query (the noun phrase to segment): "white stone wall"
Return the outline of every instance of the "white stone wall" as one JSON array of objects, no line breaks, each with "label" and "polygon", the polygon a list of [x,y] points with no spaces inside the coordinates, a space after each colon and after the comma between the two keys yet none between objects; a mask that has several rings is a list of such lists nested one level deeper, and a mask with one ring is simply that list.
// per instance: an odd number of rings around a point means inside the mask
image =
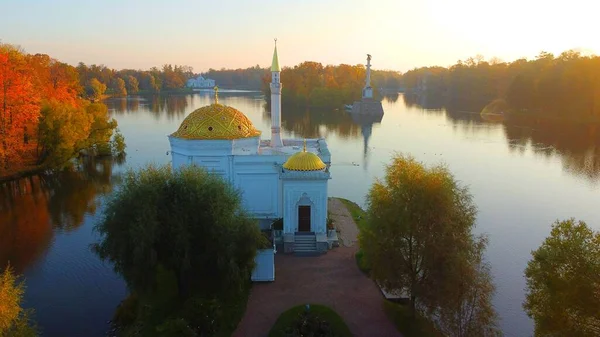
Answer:
[{"label": "white stone wall", "polygon": [[[311,207],[311,231],[317,233],[326,233],[327,201],[327,184],[329,176],[329,172],[292,172],[282,173],[282,165],[292,152],[266,155],[259,153],[265,149],[259,149],[259,137],[234,140],[189,140],[172,137],[168,137],[171,144],[172,167],[176,169],[189,165],[196,165],[220,176],[239,190],[241,194],[244,207],[252,216],[258,219],[269,219],[284,218],[284,233],[295,233],[298,228],[298,210],[299,202],[306,201]],[[330,154],[324,141],[319,139],[322,159],[329,164]]]},{"label": "white stone wall", "polygon": [[218,175],[238,189],[241,194],[244,207],[252,216],[258,219],[273,219],[282,217],[281,192],[281,182],[279,175],[281,164],[286,160],[287,156],[262,156],[257,154],[259,141],[258,137],[235,140],[187,140],[169,136],[171,147],[172,165],[174,169],[189,165],[196,165],[204,168],[208,171]]},{"label": "white stone wall", "polygon": [[241,191],[244,208],[250,212],[255,218],[262,219],[273,219],[282,217],[281,206],[282,193],[281,182],[279,178],[279,172],[280,166],[269,157],[253,156],[233,156],[233,185]]},{"label": "white stone wall", "polygon": [[298,206],[311,205],[311,231],[317,233],[326,233],[327,201],[327,180],[283,180],[283,191],[284,207],[283,211],[284,225],[284,234],[292,234],[298,231]]}]

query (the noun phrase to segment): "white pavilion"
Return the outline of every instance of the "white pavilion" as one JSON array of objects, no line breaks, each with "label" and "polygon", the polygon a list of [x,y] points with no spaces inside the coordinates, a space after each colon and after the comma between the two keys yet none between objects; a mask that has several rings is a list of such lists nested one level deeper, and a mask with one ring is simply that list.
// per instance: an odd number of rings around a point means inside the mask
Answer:
[{"label": "white pavilion", "polygon": [[270,140],[261,140],[261,133],[244,114],[233,107],[220,104],[218,100],[218,89],[216,89],[215,103],[198,109],[189,114],[181,124],[178,130],[169,136],[172,158],[172,164],[174,169],[187,165],[198,165],[222,177],[241,191],[245,209],[255,218],[259,220],[260,229],[268,229],[275,220],[283,217],[283,229],[280,238],[285,253],[317,253],[327,251],[329,245],[326,226],[329,171],[331,158],[325,139],[281,139],[281,93],[280,70],[276,44],[271,67],[272,77],[270,85],[271,95],[271,117],[272,123]]},{"label": "white pavilion", "polygon": [[200,75],[199,77],[187,79],[186,86],[190,88],[201,88],[199,89],[206,88],[213,88],[215,85],[215,80],[206,78]]}]

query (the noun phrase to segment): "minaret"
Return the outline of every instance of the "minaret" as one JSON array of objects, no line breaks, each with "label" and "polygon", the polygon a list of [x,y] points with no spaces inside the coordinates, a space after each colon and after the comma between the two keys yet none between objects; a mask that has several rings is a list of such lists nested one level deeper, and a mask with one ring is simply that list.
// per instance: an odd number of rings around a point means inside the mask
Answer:
[{"label": "minaret", "polygon": [[271,118],[272,122],[271,133],[271,147],[282,147],[283,145],[281,137],[281,93],[282,85],[280,82],[280,74],[281,70],[279,65],[276,44],[277,39],[275,39],[275,45],[271,68],[272,76],[272,80],[270,84],[271,96]]},{"label": "minaret", "polygon": [[365,86],[363,90],[363,99],[367,98],[368,99],[373,98],[373,92],[370,81],[371,81],[371,69],[370,71],[371,66],[370,62],[371,58],[371,54],[367,54],[366,76],[366,81]]}]

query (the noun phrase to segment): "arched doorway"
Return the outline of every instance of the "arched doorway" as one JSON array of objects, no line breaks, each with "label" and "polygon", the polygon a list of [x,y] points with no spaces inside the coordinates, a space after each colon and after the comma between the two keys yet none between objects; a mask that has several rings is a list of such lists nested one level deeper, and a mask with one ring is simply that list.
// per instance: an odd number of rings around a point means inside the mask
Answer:
[{"label": "arched doorway", "polygon": [[311,230],[311,206],[298,206],[298,231],[301,232],[310,232]]}]

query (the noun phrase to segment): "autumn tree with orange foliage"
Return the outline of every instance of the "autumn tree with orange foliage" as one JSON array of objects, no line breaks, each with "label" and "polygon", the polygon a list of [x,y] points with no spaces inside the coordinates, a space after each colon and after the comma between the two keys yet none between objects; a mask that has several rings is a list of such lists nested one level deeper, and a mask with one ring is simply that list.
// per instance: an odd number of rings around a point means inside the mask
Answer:
[{"label": "autumn tree with orange foliage", "polygon": [[0,178],[10,176],[20,172],[49,167],[60,167],[84,150],[92,150],[87,152],[93,154],[107,154],[105,148],[111,148],[109,142],[117,125],[115,120],[109,120],[107,110],[103,104],[89,102],[81,98],[82,90],[79,73],[76,68],[56,60],[47,55],[41,54],[30,55],[13,46],[0,44]]},{"label": "autumn tree with orange foliage", "polygon": [[28,63],[26,56],[17,48],[5,45],[0,45],[0,172],[9,168],[23,164],[26,155],[33,148],[30,140],[32,128],[35,127],[35,122],[39,115],[40,96],[34,85],[35,73]]}]

